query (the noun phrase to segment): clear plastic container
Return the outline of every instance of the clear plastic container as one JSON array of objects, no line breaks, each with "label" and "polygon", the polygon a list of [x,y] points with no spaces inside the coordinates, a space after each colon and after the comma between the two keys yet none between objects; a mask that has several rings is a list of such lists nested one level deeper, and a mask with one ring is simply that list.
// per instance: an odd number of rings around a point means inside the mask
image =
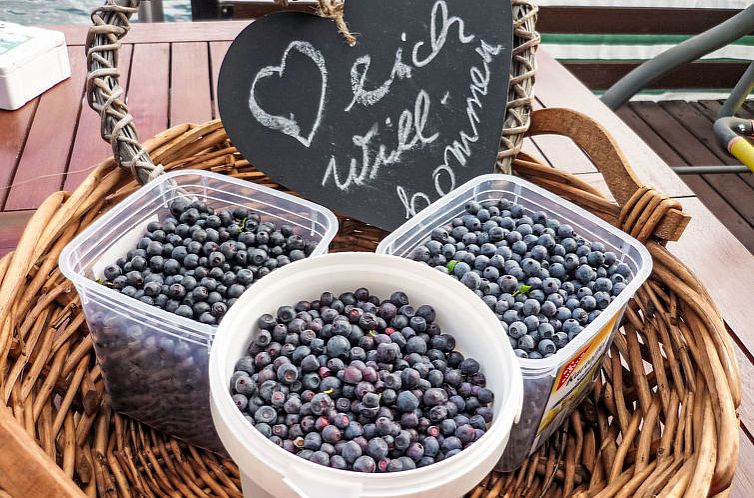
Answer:
[{"label": "clear plastic container", "polygon": [[209,390],[207,374],[208,352],[216,327],[185,318],[125,296],[97,282],[105,268],[134,248],[145,232],[149,222],[170,216],[169,203],[182,195],[203,201],[215,209],[245,207],[259,213],[263,220],[290,224],[300,236],[319,242],[312,255],[325,254],[338,229],[337,219],[332,212],[314,203],[265,187],[219,174],[196,170],[182,170],[161,175],[138,190],[106,213],[69,243],[60,256],[59,263],[62,273],[75,284],[93,337],[95,350],[113,408],[164,432],[212,450],[223,450],[213,428],[209,407]]},{"label": "clear plastic container", "polygon": [[[428,498],[461,496],[472,488],[492,470],[506,446],[512,425],[519,415],[523,396],[521,372],[512,349],[497,318],[469,289],[426,266],[400,258],[370,253],[337,253],[295,262],[273,273],[259,283],[260,292],[244,294],[221,322],[210,356],[211,409],[216,428],[228,452],[239,467],[244,496],[248,498],[357,498],[398,497]],[[317,297],[324,291],[340,293],[364,286],[377,296],[386,297],[398,289],[406,292],[413,306],[430,303],[435,309],[439,326],[456,338],[456,349],[479,361],[489,388],[494,392],[493,419],[485,435],[459,454],[428,466],[402,472],[369,474],[323,467],[285,451],[264,436],[246,420],[233,401],[230,392],[230,381],[236,361],[245,353],[257,332],[256,319],[264,313],[274,313],[278,307]]]},{"label": "clear plastic container", "polygon": [[524,380],[524,404],[520,420],[512,432],[510,441],[496,469],[506,471],[516,468],[554,432],[591,390],[593,379],[619,325],[628,301],[650,274],[652,266],[651,257],[643,245],[627,234],[572,203],[527,181],[510,175],[492,174],[478,177],[457,188],[416,215],[384,239],[375,252],[395,255],[408,258],[416,247],[428,240],[432,229],[446,224],[464,212],[464,205],[471,200],[481,202],[505,198],[522,206],[527,214],[537,211],[544,211],[548,216],[571,225],[577,234],[592,242],[601,242],[632,270],[626,287],[600,315],[566,346],[551,357],[542,359],[519,359]]}]

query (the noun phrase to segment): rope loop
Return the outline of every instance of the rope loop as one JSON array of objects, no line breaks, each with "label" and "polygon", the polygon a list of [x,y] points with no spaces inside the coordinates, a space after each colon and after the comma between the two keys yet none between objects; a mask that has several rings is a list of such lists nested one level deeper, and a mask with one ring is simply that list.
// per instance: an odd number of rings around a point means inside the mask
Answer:
[{"label": "rope loop", "polygon": [[682,209],[680,202],[660,193],[652,187],[642,186],[631,197],[621,209],[618,220],[619,227],[644,244],[651,237],[667,213],[672,209]]},{"label": "rope loop", "polygon": [[[350,47],[356,45],[356,38],[350,31],[344,19],[344,4],[345,0],[318,0],[317,16],[330,19],[334,21],[339,31]],[[287,8],[290,4],[290,0],[273,0],[277,5],[283,8]]]}]

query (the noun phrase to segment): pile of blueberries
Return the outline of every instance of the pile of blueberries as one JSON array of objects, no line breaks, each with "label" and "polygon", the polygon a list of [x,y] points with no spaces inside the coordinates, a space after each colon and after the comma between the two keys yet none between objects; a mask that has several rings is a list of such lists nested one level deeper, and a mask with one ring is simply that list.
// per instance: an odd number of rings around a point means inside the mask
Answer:
[{"label": "pile of blueberries", "polygon": [[432,230],[430,240],[417,247],[410,256],[413,260],[425,263],[459,280],[477,294],[496,314],[506,331],[517,356],[524,358],[538,359],[551,356],[571,341],[590,323],[624,290],[631,271],[628,265],[618,261],[615,253],[606,250],[602,243],[588,241],[574,232],[573,227],[547,216],[544,212],[526,213],[523,207],[504,198],[482,204],[475,201],[468,202],[462,215],[453,219],[450,224]]},{"label": "pile of blueberries", "polygon": [[169,205],[172,216],[149,224],[146,233],[136,248],[104,269],[104,284],[128,296],[178,315],[212,325],[217,324],[242,293],[257,280],[275,269],[310,255],[317,244],[294,233],[293,226],[285,224],[278,226],[273,222],[261,220],[259,214],[242,207],[215,211],[205,203],[178,198]]},{"label": "pile of blueberries", "polygon": [[256,321],[259,329],[245,356],[236,363],[230,386],[234,402],[259,432],[284,449],[300,457],[325,466],[362,472],[393,472],[423,467],[457,454],[483,436],[492,417],[493,392],[485,387],[486,380],[478,362],[455,350],[455,340],[435,323],[435,311],[429,304],[413,308],[405,293],[398,291],[383,301],[361,288],[338,296],[326,291],[317,299],[278,308],[276,315],[264,314]]}]

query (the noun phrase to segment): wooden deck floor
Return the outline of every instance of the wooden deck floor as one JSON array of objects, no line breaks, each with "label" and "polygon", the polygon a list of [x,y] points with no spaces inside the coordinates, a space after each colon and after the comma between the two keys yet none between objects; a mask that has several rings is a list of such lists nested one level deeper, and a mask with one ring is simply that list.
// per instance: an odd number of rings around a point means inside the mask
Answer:
[{"label": "wooden deck floor", "polygon": [[[632,102],[616,112],[660,157],[671,166],[735,165],[741,163],[731,156],[716,142],[712,132],[712,124],[722,103],[715,100],[694,102],[672,101],[658,103],[648,102]],[[754,253],[754,173],[742,174],[684,175],[680,176],[697,196],[738,239],[750,252]],[[743,118],[754,119],[754,101],[748,101],[737,115]]]}]

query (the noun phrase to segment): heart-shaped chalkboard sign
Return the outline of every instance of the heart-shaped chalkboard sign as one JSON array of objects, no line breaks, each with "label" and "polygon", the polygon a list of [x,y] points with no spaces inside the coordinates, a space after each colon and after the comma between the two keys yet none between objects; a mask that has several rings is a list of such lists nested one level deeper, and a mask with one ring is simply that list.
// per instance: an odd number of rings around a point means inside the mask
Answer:
[{"label": "heart-shaped chalkboard sign", "polygon": [[511,3],[506,0],[347,0],[344,17],[358,41],[352,48],[344,41],[332,21],[310,14],[294,12],[270,14],[250,24],[233,42],[223,62],[219,78],[218,98],[220,114],[230,139],[253,165],[281,184],[344,215],[390,230],[466,180],[493,171],[505,114],[511,58],[512,34]]}]

